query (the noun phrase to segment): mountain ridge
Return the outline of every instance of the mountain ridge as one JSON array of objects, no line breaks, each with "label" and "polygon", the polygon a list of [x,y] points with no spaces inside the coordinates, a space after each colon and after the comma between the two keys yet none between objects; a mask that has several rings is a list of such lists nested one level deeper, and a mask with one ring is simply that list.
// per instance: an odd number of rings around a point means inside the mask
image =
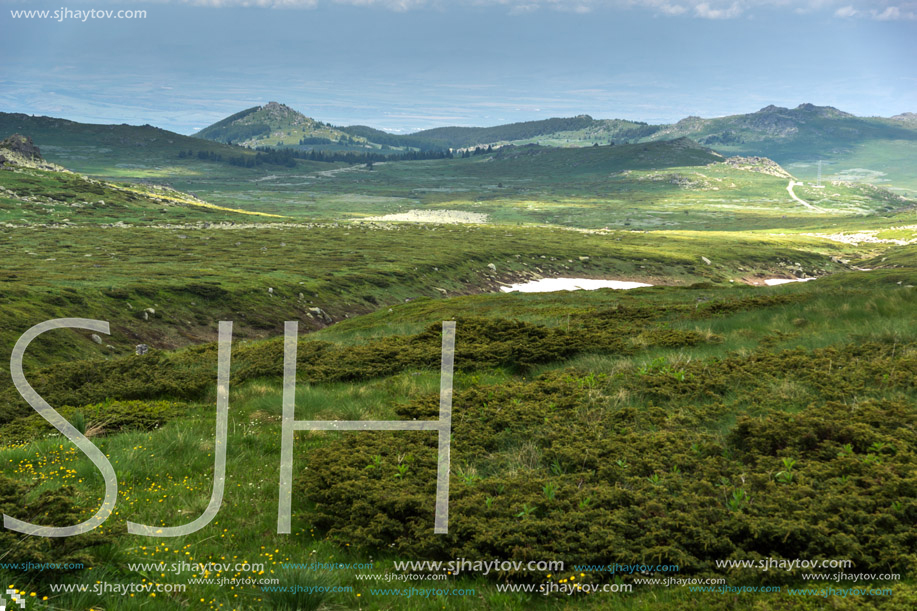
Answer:
[{"label": "mountain ridge", "polygon": [[[445,126],[421,130],[406,134],[394,134],[364,125],[335,127],[304,115],[283,104],[270,102],[263,106],[250,108],[230,116],[196,133],[194,137],[249,146],[263,145],[284,146],[319,146],[323,144],[351,144],[424,149],[462,149],[510,143],[521,144],[549,140],[556,145],[575,145],[606,144],[618,141],[630,142],[689,137],[702,144],[726,148],[725,152],[741,154],[768,154],[745,146],[770,139],[782,141],[805,138],[825,139],[825,135],[846,130],[848,136],[889,137],[908,140],[917,138],[917,115],[908,112],[890,117],[860,117],[833,107],[802,103],[794,108],[769,105],[754,112],[707,118],[691,115],[671,124],[654,124],[623,119],[596,119],[587,114],[517,122],[484,127],[470,126]],[[293,135],[282,136],[260,117],[266,114],[283,118],[272,123],[304,128],[298,141],[296,129],[287,130]],[[243,138],[230,138],[234,131]],[[251,130],[261,130],[253,136]]]}]

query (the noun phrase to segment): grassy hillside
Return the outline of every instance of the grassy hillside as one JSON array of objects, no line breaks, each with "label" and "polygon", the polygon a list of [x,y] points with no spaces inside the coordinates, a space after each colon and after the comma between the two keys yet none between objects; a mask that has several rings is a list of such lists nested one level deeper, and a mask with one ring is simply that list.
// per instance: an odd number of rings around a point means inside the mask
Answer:
[{"label": "grassy hillside", "polygon": [[[183,351],[70,363],[30,373],[34,386],[71,420],[87,430],[116,466],[120,483],[118,512],[97,536],[74,539],[69,550],[48,549],[55,559],[77,558],[94,568],[57,573],[2,573],[10,585],[36,594],[36,608],[85,608],[99,603],[94,593],[54,593],[47,584],[134,580],[189,586],[187,591],[104,599],[117,609],[227,608],[508,609],[806,609],[822,608],[823,597],[793,595],[791,589],[825,587],[823,580],[804,580],[805,570],[717,569],[716,560],[851,558],[858,572],[899,573],[901,581],[860,581],[857,588],[893,586],[895,595],[832,599],[836,609],[908,609],[917,601],[913,575],[915,502],[913,416],[915,362],[914,269],[856,274],[777,289],[705,286],[553,295],[505,294],[408,303],[348,322],[299,341],[297,419],[428,419],[437,401],[438,321],[455,317],[458,330],[449,536],[431,535],[435,441],[424,433],[311,433],[296,436],[292,535],[275,535],[279,447],[281,344],[278,338],[234,345],[228,480],[224,503],[215,521],[194,535],[166,541],[125,535],[125,520],[168,525],[185,523],[206,505],[211,486],[215,350],[212,344]],[[0,426],[4,485],[10,499],[27,499],[3,509],[16,517],[44,508],[35,493],[68,484],[74,518],[94,512],[102,482],[93,466],[33,415]],[[566,562],[563,570],[434,576],[401,584],[394,560],[533,559],[532,555]],[[216,563],[231,558],[265,567],[208,574],[127,567],[131,564],[179,560]],[[648,585],[639,580],[670,577],[749,587],[767,586],[771,591],[733,596]],[[525,594],[500,591],[506,584],[627,586],[616,594]],[[207,576],[338,587],[339,591],[277,592],[251,583],[228,588],[190,581]],[[614,564],[678,565],[678,571],[623,575],[580,566]],[[396,596],[407,587],[473,591],[473,595]],[[313,562],[372,563],[372,568],[334,570],[307,566]],[[13,561],[26,561],[42,551],[17,548]]]},{"label": "grassy hillside", "polygon": [[[0,139],[18,133],[31,137],[47,159],[74,170],[90,174],[116,176],[143,168],[153,172],[178,174],[199,171],[203,164],[196,163],[196,155],[201,152],[227,158],[255,154],[242,148],[204,141],[151,126],[105,125],[79,123],[57,118],[6,113],[0,113]],[[193,151],[195,159],[180,160],[179,153]]]},{"label": "grassy hillside", "polygon": [[572,118],[553,118],[544,120],[515,123],[490,127],[447,127],[424,130],[410,135],[410,137],[422,137],[451,148],[466,148],[494,143],[524,140],[557,132],[582,129],[593,124],[594,120],[589,115],[580,115]]},{"label": "grassy hillside", "polygon": [[596,120],[586,114],[568,118],[556,118],[507,124],[490,127],[447,127],[435,128],[404,135],[391,134],[365,126],[352,126],[340,128],[343,132],[366,138],[374,143],[428,149],[446,148],[465,149],[483,145],[513,143],[521,144],[549,142],[552,146],[559,141],[572,138],[579,145],[598,143],[605,144],[618,139],[636,139],[653,133],[658,127],[639,122],[620,120]]},{"label": "grassy hillside", "polygon": [[470,146],[498,143],[537,144],[560,147],[590,146],[596,143],[652,141],[688,137],[725,155],[745,155],[766,156],[789,168],[800,178],[815,179],[817,160],[825,161],[824,176],[829,179],[861,181],[889,185],[900,191],[912,193],[917,191],[917,169],[913,162],[917,155],[917,130],[910,112],[893,118],[857,117],[831,107],[802,104],[794,109],[770,106],[753,113],[714,118],[689,117],[670,125],[651,125],[614,120],[598,120],[587,117],[515,124],[490,128],[444,128],[411,135],[432,133],[454,138],[453,145]]},{"label": "grassy hillside", "polygon": [[917,131],[912,124],[900,120],[856,117],[833,108],[803,104],[793,109],[769,106],[755,113],[712,119],[689,118],[658,131],[650,137],[667,139],[676,136],[687,136],[724,153],[761,155],[773,158],[800,176],[810,179],[815,177],[815,161],[820,160],[827,162],[823,172],[829,178],[860,173],[857,178],[880,184],[886,183],[908,191],[917,190],[913,160],[917,158]]},{"label": "grassy hillside", "polygon": [[[794,109],[771,106],[766,107],[754,113],[710,119],[690,117],[670,126],[665,126],[652,136],[657,139],[666,139],[675,136],[689,136],[706,145],[713,145],[727,149],[734,147],[737,152],[748,152],[751,146],[770,147],[777,151],[779,147],[796,147],[800,155],[810,155],[820,149],[847,148],[865,140],[883,139],[888,140],[917,139],[917,133],[904,122],[890,119],[858,117],[831,107],[821,107],[810,104],[802,104]],[[760,150],[761,154],[768,156],[769,150]]]},{"label": "grassy hillside", "polygon": [[366,142],[361,136],[352,136],[329,125],[316,120],[277,102],[270,102],[265,105],[251,108],[232,115],[195,133],[194,137],[218,142],[236,144],[249,147],[270,146],[291,146],[329,144],[362,144]]},{"label": "grassy hillside", "polygon": [[19,226],[62,226],[112,224],[144,224],[246,222],[250,223],[268,220],[282,220],[278,216],[217,206],[185,193],[158,186],[142,186],[119,184],[96,180],[66,171],[21,167],[2,167],[0,171],[0,224],[10,227]]}]

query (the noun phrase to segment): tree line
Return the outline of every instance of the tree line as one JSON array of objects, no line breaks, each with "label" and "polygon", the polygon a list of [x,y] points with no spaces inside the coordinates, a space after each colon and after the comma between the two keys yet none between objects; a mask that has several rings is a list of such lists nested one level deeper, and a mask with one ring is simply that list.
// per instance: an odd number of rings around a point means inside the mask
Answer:
[{"label": "tree line", "polygon": [[292,149],[276,149],[268,147],[257,147],[254,154],[225,157],[221,154],[203,150],[199,151],[195,154],[193,150],[182,150],[177,154],[180,159],[196,158],[200,160],[228,163],[235,166],[250,168],[266,165],[275,165],[295,168],[297,160],[303,160],[332,163],[339,162],[351,164],[370,164],[383,161],[409,161],[453,158],[451,151],[410,151],[394,154],[367,152],[348,152],[313,150],[309,151],[300,151]]}]

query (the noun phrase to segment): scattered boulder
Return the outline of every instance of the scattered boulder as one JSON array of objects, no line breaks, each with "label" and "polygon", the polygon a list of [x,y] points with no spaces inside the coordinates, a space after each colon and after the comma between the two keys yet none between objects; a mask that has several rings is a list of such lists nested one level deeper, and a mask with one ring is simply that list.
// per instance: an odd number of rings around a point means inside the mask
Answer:
[{"label": "scattered boulder", "polygon": [[704,256],[701,257],[701,258],[703,262],[707,265],[711,265],[712,264],[711,260]]},{"label": "scattered boulder", "polygon": [[149,350],[149,346],[145,344],[138,344],[135,348],[135,354],[139,356],[145,355]]},{"label": "scattered boulder", "polygon": [[335,321],[326,312],[319,307],[310,307],[309,312],[313,314],[325,323],[327,324],[331,324]]},{"label": "scattered boulder", "polygon": [[102,339],[99,335],[95,334],[91,334],[90,337],[93,342],[97,344],[102,344]]}]

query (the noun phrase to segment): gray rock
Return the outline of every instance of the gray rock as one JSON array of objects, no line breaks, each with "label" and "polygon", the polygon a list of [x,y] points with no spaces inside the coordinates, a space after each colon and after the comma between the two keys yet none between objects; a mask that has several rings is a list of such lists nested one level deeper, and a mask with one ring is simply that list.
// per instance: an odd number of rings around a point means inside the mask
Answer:
[{"label": "gray rock", "polygon": [[135,350],[136,355],[141,356],[146,354],[149,350],[149,349],[148,345],[144,344],[138,344],[140,345],[136,345]]},{"label": "gray rock", "polygon": [[102,345],[102,339],[99,335],[95,334],[91,334],[90,338],[94,343]]},{"label": "gray rock", "polygon": [[323,310],[319,307],[310,307],[309,310],[313,314],[327,324],[333,323],[333,319]]}]

